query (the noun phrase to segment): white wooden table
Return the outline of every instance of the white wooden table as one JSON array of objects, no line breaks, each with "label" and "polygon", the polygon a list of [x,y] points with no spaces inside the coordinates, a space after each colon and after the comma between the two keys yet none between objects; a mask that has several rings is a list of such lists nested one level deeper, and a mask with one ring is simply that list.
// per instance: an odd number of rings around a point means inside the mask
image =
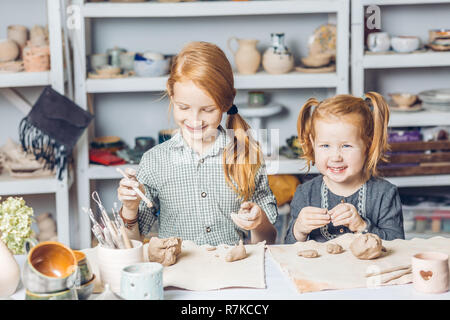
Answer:
[{"label": "white wooden table", "polygon": [[[363,288],[347,290],[332,290],[299,294],[290,279],[280,269],[266,251],[265,267],[266,273],[266,289],[234,288],[209,291],[193,291],[174,289],[166,289],[163,297],[167,300],[272,300],[329,300],[340,299],[375,300],[413,300],[417,299],[424,300],[450,300],[450,291],[442,294],[425,294],[415,291],[412,284],[402,285],[385,286],[376,288]],[[11,298],[19,300],[25,299],[25,290],[21,284],[19,288]],[[25,256],[15,256],[21,268],[25,260]],[[89,299],[95,299],[95,294]]]}]

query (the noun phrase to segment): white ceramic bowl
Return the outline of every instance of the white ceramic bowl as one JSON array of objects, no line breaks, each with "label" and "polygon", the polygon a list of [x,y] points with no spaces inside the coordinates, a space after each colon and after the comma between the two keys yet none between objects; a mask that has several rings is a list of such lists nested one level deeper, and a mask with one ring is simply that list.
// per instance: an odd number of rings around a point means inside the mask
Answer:
[{"label": "white ceramic bowl", "polygon": [[142,242],[135,240],[131,240],[133,248],[127,249],[115,249],[105,248],[101,246],[97,246],[97,255],[100,277],[103,284],[109,284],[112,291],[119,294],[120,290],[121,273],[123,268],[127,266],[142,262],[144,262],[143,253],[143,246]]},{"label": "white ceramic bowl", "polygon": [[147,59],[143,60],[136,60],[135,58],[134,65],[134,70],[137,76],[142,77],[155,77],[162,76],[168,74],[170,65],[171,57],[160,60],[151,60]]},{"label": "white ceramic bowl", "polygon": [[416,50],[420,47],[420,41],[418,37],[408,36],[399,36],[397,37],[393,37],[391,40],[391,45],[393,50],[397,52],[405,53],[412,52]]}]

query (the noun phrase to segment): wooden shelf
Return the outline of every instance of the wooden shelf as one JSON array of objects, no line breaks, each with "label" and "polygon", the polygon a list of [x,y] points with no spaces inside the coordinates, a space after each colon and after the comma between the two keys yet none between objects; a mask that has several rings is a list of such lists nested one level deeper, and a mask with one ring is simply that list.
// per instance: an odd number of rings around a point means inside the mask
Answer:
[{"label": "wooden shelf", "polygon": [[256,1],[242,2],[220,1],[208,1],[173,3],[160,3],[156,2],[136,3],[85,3],[82,7],[82,12],[85,18],[131,18],[148,17],[152,18],[165,17],[191,17],[214,16],[262,15],[287,14],[325,13],[336,12],[340,9],[340,2],[331,0],[304,0],[300,1]]},{"label": "wooden shelf", "polygon": [[50,70],[45,72],[29,72],[7,73],[0,73],[0,88],[17,87],[40,86],[45,86],[51,84],[50,79],[51,79],[50,74]]},{"label": "wooden shelf", "polygon": [[437,111],[424,109],[423,111],[407,113],[409,112],[391,112],[390,114],[389,127],[397,127],[420,126],[438,126],[442,125],[446,126],[450,124],[450,106],[448,112]]},{"label": "wooden shelf", "polygon": [[[3,172],[0,176],[0,196],[10,195],[13,196],[33,194],[40,194],[57,193],[60,186],[63,182],[58,180],[55,176],[50,176],[31,178],[18,178],[10,176],[8,173]],[[68,183],[69,190],[73,182],[72,174],[71,173]]]},{"label": "wooden shelf", "polygon": [[[337,86],[337,77],[335,73],[312,74],[306,74],[298,72],[293,72],[280,75],[272,75],[262,71],[252,75],[235,75],[235,89],[257,89],[296,88],[333,88]],[[91,93],[133,92],[154,92],[166,90],[166,84],[168,76],[160,77],[134,77],[118,79],[86,79],[86,92]]]}]

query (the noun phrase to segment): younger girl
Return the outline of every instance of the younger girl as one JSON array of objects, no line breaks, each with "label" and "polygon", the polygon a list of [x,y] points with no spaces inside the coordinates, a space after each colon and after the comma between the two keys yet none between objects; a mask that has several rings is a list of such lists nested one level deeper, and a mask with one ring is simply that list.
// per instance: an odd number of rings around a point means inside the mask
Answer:
[{"label": "younger girl", "polygon": [[369,92],[366,100],[348,95],[338,95],[320,102],[313,98],[309,99],[300,111],[297,124],[298,135],[309,169],[312,164],[316,166],[321,175],[299,186],[291,203],[291,219],[285,243],[310,240],[324,242],[348,232],[367,232],[376,234],[385,240],[404,239],[402,208],[397,187],[385,180],[377,177],[377,165],[380,160],[385,160],[385,153],[388,149],[387,136],[387,127],[389,119],[389,107],[379,93]]},{"label": "younger girl", "polygon": [[[270,244],[275,240],[276,230],[273,225],[277,216],[276,201],[269,187],[261,152],[258,144],[247,135],[248,125],[239,114],[237,108],[233,103],[236,93],[231,65],[222,50],[213,44],[202,42],[193,42],[184,47],[174,60],[167,84],[167,91],[175,122],[179,128],[178,132],[169,140],[154,147],[144,154],[136,174],[133,170],[126,171],[130,179],[122,179],[118,191],[118,197],[123,206],[120,212],[122,218],[127,224],[132,238],[138,239],[149,232],[154,222],[159,221],[159,238],[180,237],[184,240],[191,240],[200,245],[236,244],[244,235],[244,230],[250,230],[252,243],[267,240]],[[153,207],[149,209],[132,188],[138,186],[153,203]],[[227,112],[226,131],[220,125],[224,111]]]}]

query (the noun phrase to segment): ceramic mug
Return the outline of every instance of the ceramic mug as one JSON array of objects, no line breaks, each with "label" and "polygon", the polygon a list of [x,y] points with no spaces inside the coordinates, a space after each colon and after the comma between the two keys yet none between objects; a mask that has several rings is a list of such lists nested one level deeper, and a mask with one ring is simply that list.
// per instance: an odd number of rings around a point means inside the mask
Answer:
[{"label": "ceramic mug", "polygon": [[388,33],[384,32],[375,32],[369,34],[367,40],[367,45],[370,51],[375,52],[381,52],[388,51],[390,47],[390,38]]},{"label": "ceramic mug", "polygon": [[124,267],[138,263],[144,262],[143,255],[143,246],[142,242],[135,240],[131,240],[133,248],[125,249],[116,249],[106,248],[99,245],[97,248],[97,254],[100,277],[103,284],[109,284],[112,291],[119,294],[120,290],[121,272]]},{"label": "ceramic mug", "polygon": [[440,293],[447,292],[449,288],[449,274],[448,255],[443,253],[435,252],[425,252],[423,253],[418,253],[412,257],[412,262],[413,284],[415,289],[420,292],[429,293]]},{"label": "ceramic mug", "polygon": [[260,107],[265,105],[265,93],[261,91],[252,91],[248,92],[248,104],[249,106]]},{"label": "ceramic mug", "polygon": [[134,66],[135,52],[123,52],[125,53],[121,53],[119,57],[120,63],[120,68],[124,69],[125,70],[134,70]]},{"label": "ceramic mug", "polygon": [[94,70],[98,69],[103,66],[108,65],[108,55],[104,53],[99,53],[101,54],[93,54],[89,56],[90,66],[91,69]]},{"label": "ceramic mug", "polygon": [[418,49],[420,45],[420,41],[418,37],[410,36],[400,36],[396,37],[391,38],[391,45],[393,50],[397,52],[407,53],[408,52],[412,52]]},{"label": "ceramic mug", "polygon": [[77,260],[78,268],[78,273],[77,286],[80,286],[92,280],[94,276],[90,265],[85,254],[82,252],[77,250],[73,250],[74,253]]},{"label": "ceramic mug", "polygon": [[65,290],[75,286],[78,274],[77,260],[73,251],[61,243],[52,241],[46,241],[38,244],[35,240],[28,239],[25,243],[25,248],[28,254],[27,258],[22,271],[22,280],[26,289],[34,293],[51,293]]},{"label": "ceramic mug", "polygon": [[124,299],[131,300],[163,300],[163,268],[162,264],[154,262],[144,262],[123,268],[121,276],[121,285],[120,294]]}]

